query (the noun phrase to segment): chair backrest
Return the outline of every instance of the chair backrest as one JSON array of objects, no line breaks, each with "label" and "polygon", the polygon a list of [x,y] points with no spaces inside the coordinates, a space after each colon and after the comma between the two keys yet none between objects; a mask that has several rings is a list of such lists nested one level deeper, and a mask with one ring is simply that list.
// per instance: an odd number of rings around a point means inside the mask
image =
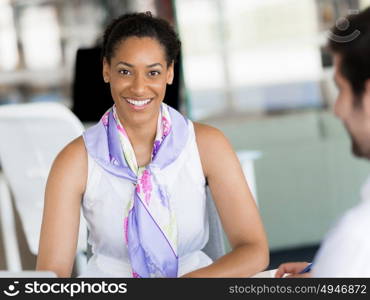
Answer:
[{"label": "chair backrest", "polygon": [[[209,239],[203,251],[214,260],[215,260],[227,253],[231,248],[231,247],[226,237],[215,205],[209,188],[207,186],[207,197],[206,204],[209,220]],[[243,169],[244,174],[246,178],[257,205],[258,206],[256,191],[256,185],[254,171],[254,165],[253,161],[257,159],[261,156],[261,152],[257,151],[243,150],[245,151],[238,151],[237,154]]]},{"label": "chair backrest", "polygon": [[[44,199],[44,193],[48,174],[53,161],[63,147],[75,138],[82,134],[84,129],[82,124],[70,110],[62,104],[44,102],[40,103],[6,105],[0,106],[0,164],[14,197],[15,206],[19,214],[28,245],[31,252],[36,255],[38,251],[38,247]],[[79,247],[85,249],[86,229],[81,219],[80,236]]]},{"label": "chair backrest", "polygon": [[212,260],[216,260],[220,257],[226,254],[225,240],[225,236],[219,216],[211,194],[209,187],[207,185],[206,194],[206,208],[208,216],[209,226],[209,239],[207,243],[203,249],[202,249]]}]

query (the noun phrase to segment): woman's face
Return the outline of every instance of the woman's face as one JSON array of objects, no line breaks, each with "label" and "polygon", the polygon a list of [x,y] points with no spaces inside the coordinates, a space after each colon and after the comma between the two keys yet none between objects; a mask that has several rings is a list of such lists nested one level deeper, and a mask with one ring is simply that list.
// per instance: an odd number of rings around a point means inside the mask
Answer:
[{"label": "woman's face", "polygon": [[105,58],[103,64],[103,72],[104,80],[110,83],[111,93],[116,106],[118,115],[122,121],[128,121],[135,123],[142,124],[154,118],[157,118],[160,106],[164,98],[167,84],[171,84],[173,80],[173,63],[167,67],[165,51],[159,42],[155,39],[147,37],[129,37],[119,44],[112,57],[110,63]]}]

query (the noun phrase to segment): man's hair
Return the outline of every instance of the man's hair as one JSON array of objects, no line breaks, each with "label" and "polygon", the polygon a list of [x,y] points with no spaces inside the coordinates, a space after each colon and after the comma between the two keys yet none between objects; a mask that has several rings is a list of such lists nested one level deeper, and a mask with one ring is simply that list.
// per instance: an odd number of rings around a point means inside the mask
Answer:
[{"label": "man's hair", "polygon": [[166,61],[168,65],[177,59],[180,50],[181,44],[177,34],[172,27],[166,20],[154,17],[150,12],[138,13],[125,14],[112,21],[107,27],[104,33],[102,55],[109,63],[115,51],[121,42],[130,37],[149,37],[158,41],[164,48],[166,57]]},{"label": "man's hair", "polygon": [[329,47],[332,52],[339,55],[341,59],[340,69],[339,70],[344,77],[348,80],[352,88],[356,101],[360,102],[365,88],[365,81],[370,78],[370,7],[357,14],[352,14],[346,17],[343,23],[333,27],[329,39]]}]

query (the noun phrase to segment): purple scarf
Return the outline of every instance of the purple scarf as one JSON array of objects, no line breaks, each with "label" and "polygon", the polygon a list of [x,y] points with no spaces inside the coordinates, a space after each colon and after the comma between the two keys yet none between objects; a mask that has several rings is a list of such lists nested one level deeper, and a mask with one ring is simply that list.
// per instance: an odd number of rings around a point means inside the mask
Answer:
[{"label": "purple scarf", "polygon": [[[178,259],[177,250],[173,248],[155,219],[141,198],[135,191],[134,195],[133,206],[128,217],[128,251],[134,277],[177,277],[178,269]],[[111,174],[128,180],[136,184],[138,179],[136,174],[131,170],[126,161],[122,150],[117,128],[112,109],[110,109],[106,116],[97,124],[84,132],[83,137],[88,154],[105,170]],[[171,118],[172,126],[170,133],[165,137],[149,165],[145,166],[154,173],[158,173],[176,160],[184,148],[188,138],[188,120],[178,112],[170,107],[168,107]],[[167,202],[169,201],[167,193],[161,193],[161,197]],[[161,192],[161,183],[158,181],[158,188]]]}]

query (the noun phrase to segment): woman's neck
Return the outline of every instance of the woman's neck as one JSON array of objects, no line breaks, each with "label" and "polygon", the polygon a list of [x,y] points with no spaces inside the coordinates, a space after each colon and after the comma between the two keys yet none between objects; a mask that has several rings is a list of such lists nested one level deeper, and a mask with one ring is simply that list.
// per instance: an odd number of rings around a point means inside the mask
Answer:
[{"label": "woman's neck", "polygon": [[158,115],[157,117],[148,119],[146,122],[136,122],[124,121],[120,118],[123,125],[126,131],[130,141],[135,150],[136,147],[148,147],[152,148],[156,134],[157,129]]},{"label": "woman's neck", "polygon": [[126,126],[125,129],[129,138],[130,141],[134,148],[136,147],[134,146],[139,146],[141,147],[147,145],[153,146],[154,140],[156,135],[157,125],[157,120],[151,124],[141,124],[137,126],[129,127],[131,126]]}]

